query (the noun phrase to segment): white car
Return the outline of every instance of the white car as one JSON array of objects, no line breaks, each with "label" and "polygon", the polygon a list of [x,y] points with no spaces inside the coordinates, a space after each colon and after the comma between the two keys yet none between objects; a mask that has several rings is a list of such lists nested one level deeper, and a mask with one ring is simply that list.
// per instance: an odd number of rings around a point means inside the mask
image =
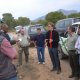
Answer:
[{"label": "white car", "polygon": [[15,29],[17,34],[19,31],[22,27],[23,26],[21,26],[16,26]]},{"label": "white car", "polygon": [[[59,48],[59,55],[60,59],[62,59],[66,57],[67,55],[68,57],[68,52],[66,44],[67,36],[67,34],[66,34],[62,36],[60,36],[60,40],[59,45],[60,43]],[[77,32],[78,27],[80,24],[80,22],[75,22],[77,23],[73,23],[72,26],[76,28],[76,34]]]}]

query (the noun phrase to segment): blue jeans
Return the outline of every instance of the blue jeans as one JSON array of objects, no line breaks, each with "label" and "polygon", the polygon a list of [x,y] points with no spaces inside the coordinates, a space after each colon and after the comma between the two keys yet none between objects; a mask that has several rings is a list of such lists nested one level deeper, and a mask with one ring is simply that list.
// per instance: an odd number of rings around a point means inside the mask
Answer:
[{"label": "blue jeans", "polygon": [[14,78],[7,79],[10,80],[18,80],[17,77],[12,77]]},{"label": "blue jeans", "polygon": [[60,64],[60,62],[58,54],[58,49],[56,48],[48,48],[50,57],[52,62],[53,68],[58,69],[56,70],[60,70],[61,69]]},{"label": "blue jeans", "polygon": [[41,62],[45,62],[44,53],[45,48],[43,47],[37,47],[38,61]]}]

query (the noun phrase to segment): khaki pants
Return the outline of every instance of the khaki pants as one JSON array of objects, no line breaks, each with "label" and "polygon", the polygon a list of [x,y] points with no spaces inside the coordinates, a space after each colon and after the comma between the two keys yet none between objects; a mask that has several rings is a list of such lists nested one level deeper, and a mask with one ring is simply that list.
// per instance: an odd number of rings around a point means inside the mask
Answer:
[{"label": "khaki pants", "polygon": [[19,59],[18,62],[19,60],[19,65],[22,65],[22,55],[24,51],[25,57],[25,61],[28,62],[29,56],[29,47],[27,46],[28,47],[23,47],[19,48],[19,52],[18,50],[19,55]]}]

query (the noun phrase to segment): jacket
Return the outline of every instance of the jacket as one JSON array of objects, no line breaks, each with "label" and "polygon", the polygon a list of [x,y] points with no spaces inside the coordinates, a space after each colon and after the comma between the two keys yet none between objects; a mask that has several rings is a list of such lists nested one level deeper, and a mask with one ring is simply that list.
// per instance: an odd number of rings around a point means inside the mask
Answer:
[{"label": "jacket", "polygon": [[[12,63],[12,59],[11,59],[2,52],[1,51],[0,49],[0,80],[6,80],[10,78],[15,77],[17,74],[16,68],[15,67]],[[4,37],[0,35],[0,46],[1,44],[4,39]]]},{"label": "jacket", "polygon": [[[57,31],[53,30],[52,33],[52,40],[53,40],[52,44],[52,48],[58,48],[59,39],[59,35]],[[50,46],[49,40],[50,38],[50,31],[48,31],[46,35],[47,45],[49,48]]]},{"label": "jacket", "polygon": [[16,41],[14,40],[10,40],[10,38],[8,34],[4,32],[1,32],[0,30],[0,35],[4,36],[10,43],[12,45],[16,44]]}]

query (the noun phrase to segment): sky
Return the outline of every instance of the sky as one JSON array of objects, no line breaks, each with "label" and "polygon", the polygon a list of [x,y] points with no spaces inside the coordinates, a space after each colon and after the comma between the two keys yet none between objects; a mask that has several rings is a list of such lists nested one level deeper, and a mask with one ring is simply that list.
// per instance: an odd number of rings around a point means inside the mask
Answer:
[{"label": "sky", "polygon": [[47,13],[61,9],[70,10],[75,10],[80,11],[80,0],[0,0],[0,18],[2,18],[2,14],[5,13],[11,13],[16,20],[17,18],[22,16],[23,17],[27,17],[31,19],[32,20],[33,20],[39,17],[46,15]]}]

